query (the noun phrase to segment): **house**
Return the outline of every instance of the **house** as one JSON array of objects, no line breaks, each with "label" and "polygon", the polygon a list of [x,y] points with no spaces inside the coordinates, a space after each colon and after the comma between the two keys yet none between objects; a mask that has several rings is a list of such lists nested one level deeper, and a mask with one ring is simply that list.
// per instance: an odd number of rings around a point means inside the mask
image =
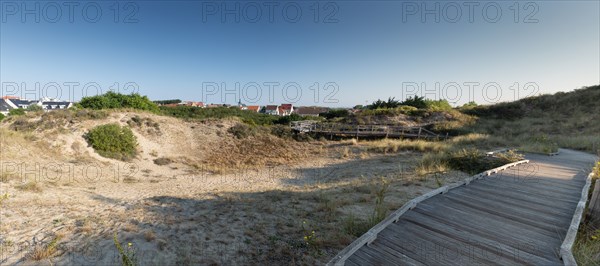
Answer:
[{"label": "house", "polygon": [[17,97],[9,96],[4,96],[0,102],[0,113],[6,114],[12,109],[18,109],[16,108],[26,109],[30,106],[35,105],[40,106],[43,110],[48,111],[61,109],[65,109],[69,108],[73,106],[73,102],[63,101],[58,99],[48,98],[43,98],[39,100],[33,100],[21,99]]},{"label": "house", "polygon": [[242,99],[240,99],[237,105],[237,107],[241,110],[248,110],[248,109],[247,105],[242,103],[241,100]]},{"label": "house", "polygon": [[178,105],[182,105],[196,107],[204,107],[204,103],[202,102],[186,101],[183,102]]},{"label": "house", "polygon": [[68,108],[72,107],[73,103],[72,102],[58,101],[54,101],[56,100],[52,101],[42,101],[41,104],[43,109],[46,110],[69,109]]},{"label": "house", "polygon": [[7,99],[3,98],[4,99],[0,99],[0,113],[2,113],[4,115],[8,115],[9,111],[12,109],[14,109],[15,108],[8,103],[7,104]]},{"label": "house", "polygon": [[16,98],[18,99],[4,99],[11,103],[18,108],[26,109],[30,106],[32,105],[36,105],[41,106],[41,101],[32,100],[22,99]]},{"label": "house", "polygon": [[282,104],[280,107],[280,115],[284,116],[291,115],[293,113],[294,109],[292,104]]},{"label": "house", "polygon": [[247,110],[255,112],[258,112],[256,113],[260,112],[260,110],[261,106],[255,105],[250,105],[252,106],[247,106]]},{"label": "house", "polygon": [[324,107],[320,107],[312,106],[310,107],[298,107],[295,109],[295,113],[302,116],[311,116],[318,117],[320,113],[328,112],[329,108]]},{"label": "house", "polygon": [[276,105],[267,105],[265,108],[265,113],[271,115],[280,115],[280,107]]}]

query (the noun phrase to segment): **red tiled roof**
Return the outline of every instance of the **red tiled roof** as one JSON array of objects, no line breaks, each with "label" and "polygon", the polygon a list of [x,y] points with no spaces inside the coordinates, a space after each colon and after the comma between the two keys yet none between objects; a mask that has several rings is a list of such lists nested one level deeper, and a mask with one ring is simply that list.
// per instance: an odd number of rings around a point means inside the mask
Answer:
[{"label": "red tiled roof", "polygon": [[260,110],[260,106],[247,106],[247,109],[253,111],[258,112]]},{"label": "red tiled roof", "polygon": [[279,106],[275,105],[267,105],[266,108],[266,110],[278,110],[279,108]]}]

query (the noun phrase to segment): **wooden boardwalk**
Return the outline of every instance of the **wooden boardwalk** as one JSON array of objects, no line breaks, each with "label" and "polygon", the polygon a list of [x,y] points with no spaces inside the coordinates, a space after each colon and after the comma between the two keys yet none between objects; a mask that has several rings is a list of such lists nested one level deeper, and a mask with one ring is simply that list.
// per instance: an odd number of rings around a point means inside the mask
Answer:
[{"label": "wooden boardwalk", "polygon": [[586,182],[590,167],[597,158],[589,154],[563,149],[557,156],[527,155],[530,163],[517,166],[449,190],[445,193],[431,197],[409,208],[393,222],[382,222],[383,229],[372,238],[370,244],[359,243],[360,238],[335,257],[329,264],[342,265],[522,265],[562,265],[560,249],[569,228]]},{"label": "wooden boardwalk", "polygon": [[314,133],[324,135],[342,137],[369,137],[404,138],[442,139],[449,137],[446,135],[440,135],[421,127],[408,127],[388,125],[358,125],[335,123],[317,123],[313,121],[295,121],[291,123],[291,128],[297,132]]}]

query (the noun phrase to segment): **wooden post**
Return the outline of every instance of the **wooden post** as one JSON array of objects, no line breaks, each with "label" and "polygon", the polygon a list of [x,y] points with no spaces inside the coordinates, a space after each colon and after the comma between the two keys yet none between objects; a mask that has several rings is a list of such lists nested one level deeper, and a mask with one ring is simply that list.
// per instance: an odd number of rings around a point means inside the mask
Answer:
[{"label": "wooden post", "polygon": [[422,129],[423,128],[419,127],[418,135],[417,137],[419,140],[421,133]]}]

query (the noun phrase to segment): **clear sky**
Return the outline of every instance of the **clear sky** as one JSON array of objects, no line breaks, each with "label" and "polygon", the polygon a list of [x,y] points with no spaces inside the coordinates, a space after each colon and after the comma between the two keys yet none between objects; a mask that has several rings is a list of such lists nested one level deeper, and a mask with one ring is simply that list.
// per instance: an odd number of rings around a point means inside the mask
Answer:
[{"label": "clear sky", "polygon": [[99,1],[70,2],[40,1],[12,2],[3,0],[0,4],[0,78],[3,94],[14,94],[29,98],[47,96],[75,100],[111,89],[127,93],[134,90],[153,99],[178,99],[220,103],[235,103],[239,98],[248,105],[291,102],[300,105],[351,106],[391,96],[400,99],[415,94],[432,98],[448,98],[457,105],[473,100],[482,103],[511,100],[533,94],[572,90],[584,86],[600,84],[600,1],[482,2],[442,2],[347,1],[329,2],[303,1],[276,2],[264,1],[147,1],[131,2]]}]

